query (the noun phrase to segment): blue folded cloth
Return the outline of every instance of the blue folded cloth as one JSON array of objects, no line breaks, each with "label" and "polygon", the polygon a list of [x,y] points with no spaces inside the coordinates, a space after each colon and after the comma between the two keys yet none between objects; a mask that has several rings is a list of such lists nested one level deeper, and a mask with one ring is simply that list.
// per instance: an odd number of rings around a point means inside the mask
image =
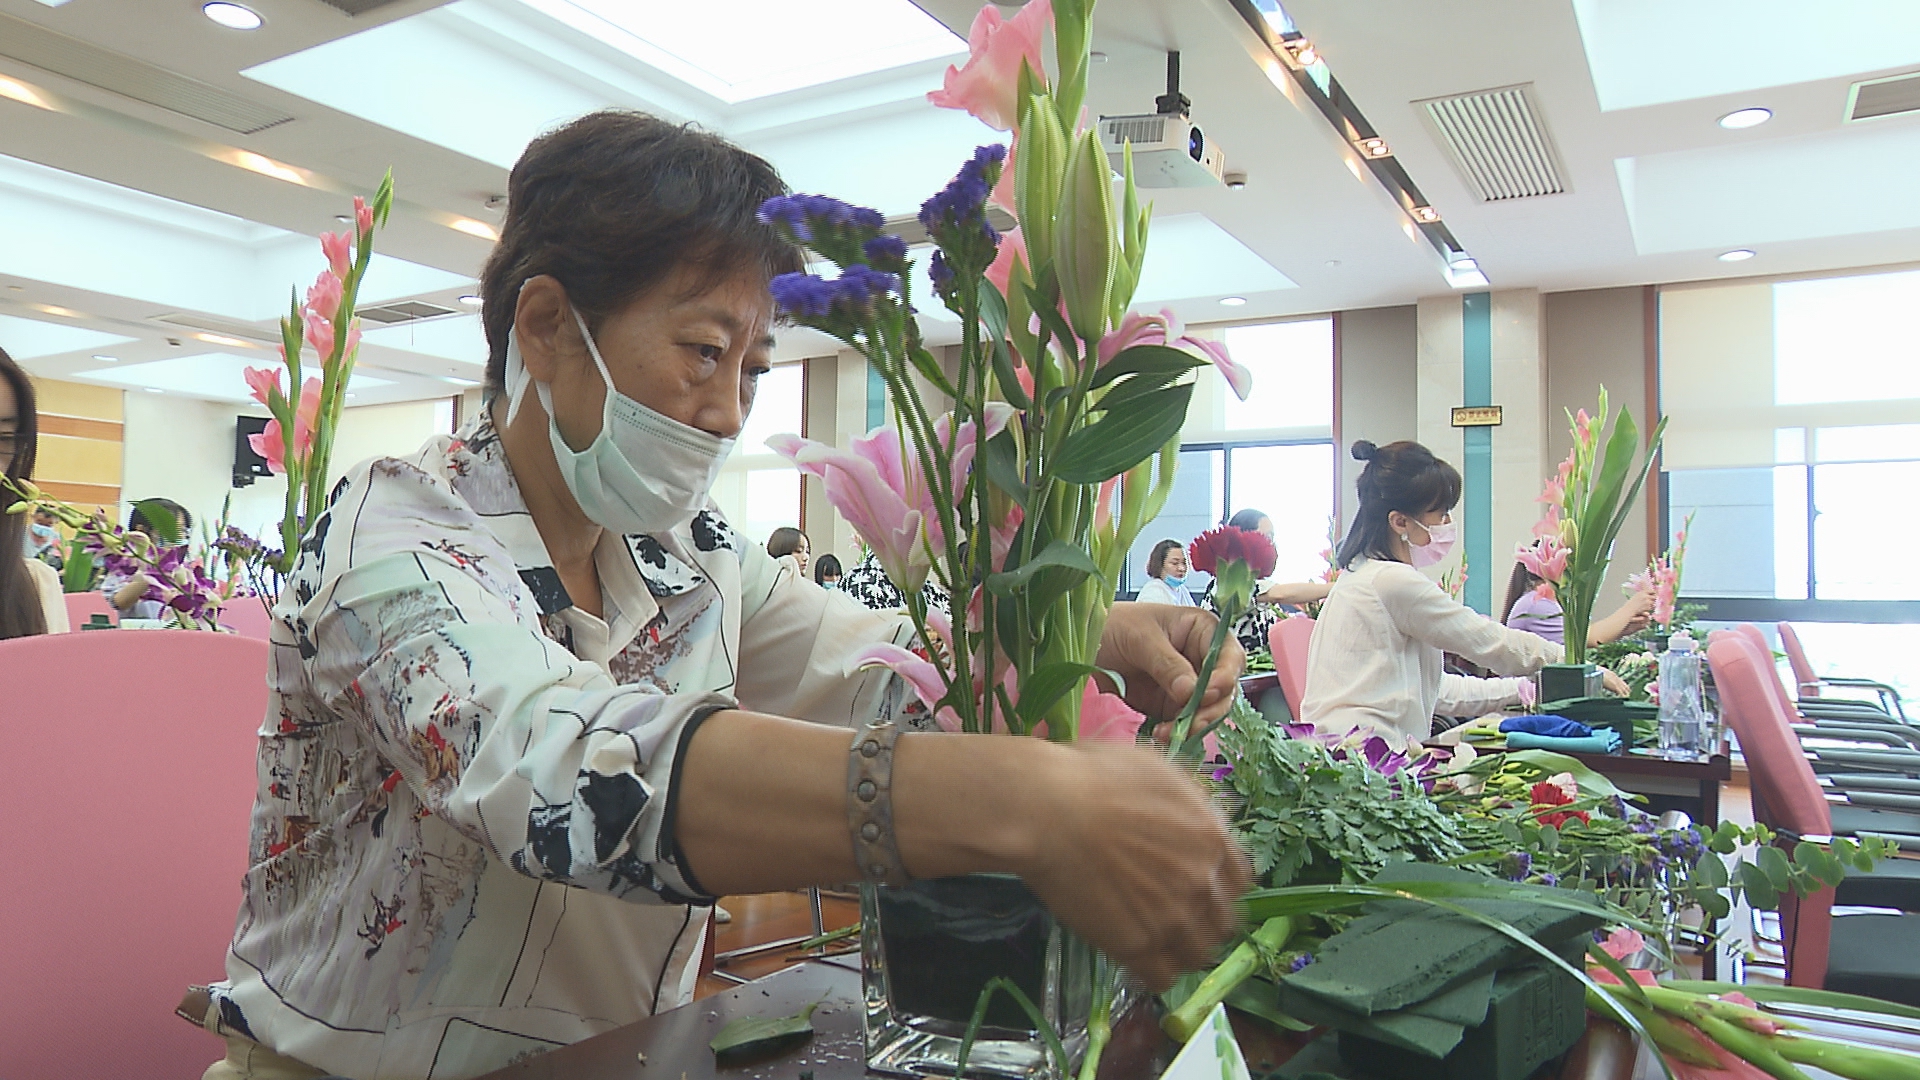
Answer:
[{"label": "blue folded cloth", "polygon": [[1558,738],[1583,738],[1593,735],[1593,729],[1586,725],[1559,715],[1543,714],[1509,717],[1500,723],[1500,732],[1521,732]]},{"label": "blue folded cloth", "polygon": [[1611,754],[1619,751],[1621,740],[1617,732],[1611,729],[1602,729],[1593,735],[1583,738],[1561,738],[1534,734],[1522,731],[1507,733],[1505,746],[1509,749],[1541,749],[1565,753]]}]

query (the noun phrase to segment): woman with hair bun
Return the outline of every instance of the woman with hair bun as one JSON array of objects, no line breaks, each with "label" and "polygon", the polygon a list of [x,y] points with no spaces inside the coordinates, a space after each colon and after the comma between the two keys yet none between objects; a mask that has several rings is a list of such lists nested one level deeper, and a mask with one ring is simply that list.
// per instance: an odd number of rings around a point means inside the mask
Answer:
[{"label": "woman with hair bun", "polygon": [[1443,656],[1449,651],[1505,676],[1525,676],[1562,659],[1561,647],[1532,634],[1507,628],[1458,603],[1419,570],[1443,561],[1455,541],[1450,512],[1462,495],[1459,472],[1417,442],[1401,441],[1381,447],[1364,440],[1353,443],[1352,457],[1367,463],[1357,483],[1359,508],[1335,558],[1341,569],[1316,626],[1310,648],[1302,718],[1324,732],[1343,733],[1360,726],[1374,730],[1397,748],[1422,741],[1430,734],[1434,716],[1475,717],[1519,702],[1520,678],[1475,679],[1443,672]]}]

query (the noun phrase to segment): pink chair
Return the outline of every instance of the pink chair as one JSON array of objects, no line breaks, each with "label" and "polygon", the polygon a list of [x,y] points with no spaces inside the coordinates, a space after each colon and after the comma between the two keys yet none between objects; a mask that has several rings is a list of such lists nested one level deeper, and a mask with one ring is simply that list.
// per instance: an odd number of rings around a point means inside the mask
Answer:
[{"label": "pink chair", "polygon": [[95,614],[108,616],[109,621],[117,625],[120,617],[117,611],[103,594],[95,591],[89,591],[78,593],[66,593],[64,597],[71,627],[74,631],[78,631],[88,623]]},{"label": "pink chair", "polygon": [[267,707],[267,643],[233,635],[182,631],[120,631],[33,637],[0,642],[0,686],[9,687],[13,702],[0,717],[0,900],[0,1027],[0,1076],[15,1080],[97,1077],[195,1078],[224,1051],[220,1040],[183,1022],[172,1011],[188,985],[222,979],[248,859],[249,822],[256,789],[257,734]]},{"label": "pink chair", "polygon": [[236,597],[227,603],[221,614],[220,621],[221,625],[241,636],[265,641],[270,639],[272,618],[260,599],[255,597]]},{"label": "pink chair", "polygon": [[[1738,736],[1749,770],[1755,820],[1776,830],[1802,837],[1824,837],[1833,833],[1834,815],[1785,713],[1766,688],[1766,679],[1778,680],[1769,654],[1755,648],[1743,634],[1724,634],[1709,644],[1708,658],[1726,719]],[[1834,892],[1830,887],[1800,901],[1787,894],[1781,898],[1780,912],[1790,985],[1856,993],[1911,1003],[1920,1001],[1920,917],[1908,915],[1857,915],[1833,918]]]},{"label": "pink chair", "polygon": [[[1798,685],[1798,698],[1802,700],[1820,698],[1824,686],[1871,690],[1876,695],[1877,705],[1881,710],[1905,720],[1904,708],[1899,694],[1893,687],[1873,679],[1833,676],[1822,677],[1816,673],[1792,623],[1781,622],[1776,624],[1783,650],[1787,656]],[[1840,701],[1859,700],[1842,697]],[[1864,700],[1861,704],[1875,704]]]},{"label": "pink chair", "polygon": [[1269,641],[1271,653],[1282,691],[1292,715],[1297,721],[1302,716],[1310,643],[1316,620],[1303,615],[1296,615],[1275,622],[1269,629]]}]

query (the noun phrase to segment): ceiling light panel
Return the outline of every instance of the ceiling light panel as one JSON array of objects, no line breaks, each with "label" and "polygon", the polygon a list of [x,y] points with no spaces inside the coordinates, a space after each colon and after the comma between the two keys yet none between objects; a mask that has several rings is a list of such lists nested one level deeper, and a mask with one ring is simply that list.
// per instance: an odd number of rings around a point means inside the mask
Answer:
[{"label": "ceiling light panel", "polygon": [[474,314],[383,327],[367,326],[363,333],[363,341],[373,345],[469,364],[485,364],[488,353],[481,316]]},{"label": "ceiling light panel", "polygon": [[293,117],[213,86],[13,17],[0,15],[0,55],[127,97],[242,134],[253,134],[290,121]]},{"label": "ceiling light panel", "polygon": [[829,83],[915,63],[963,55],[967,44],[909,0],[840,0],[826,19],[817,7],[780,0],[709,0],[686,4],[635,4],[628,0],[520,0],[527,5],[729,104]]},{"label": "ceiling light panel", "polygon": [[1740,141],[1708,148],[1617,159],[1615,165],[1637,252],[1641,254],[1682,251],[1722,251],[1765,244],[1920,227],[1920,204],[1904,186],[1886,179],[1920,173],[1920,144],[1905,125],[1858,125],[1799,137]]},{"label": "ceiling light panel", "polygon": [[1154,218],[1152,236],[1135,297],[1136,304],[1160,303],[1184,299],[1263,292],[1296,288],[1297,284],[1204,214],[1185,214]]},{"label": "ceiling light panel", "polygon": [[49,322],[0,314],[0,347],[15,359],[22,361],[70,353],[77,353],[129,342],[132,338],[62,323]]},{"label": "ceiling light panel", "polygon": [[1784,0],[1574,0],[1573,4],[1593,82],[1603,112],[1731,94],[1920,64],[1920,5],[1910,0],[1849,0],[1845,3]]},{"label": "ceiling light panel", "polygon": [[1920,72],[1857,83],[1850,90],[1845,118],[1848,123],[1920,111]]},{"label": "ceiling light panel", "polygon": [[[123,387],[171,392],[210,400],[241,403],[253,400],[243,374],[247,367],[274,367],[278,364],[226,353],[207,353],[172,357],[161,360],[77,372],[74,377]],[[349,389],[357,391],[391,384],[391,380],[356,373],[349,378]]]}]

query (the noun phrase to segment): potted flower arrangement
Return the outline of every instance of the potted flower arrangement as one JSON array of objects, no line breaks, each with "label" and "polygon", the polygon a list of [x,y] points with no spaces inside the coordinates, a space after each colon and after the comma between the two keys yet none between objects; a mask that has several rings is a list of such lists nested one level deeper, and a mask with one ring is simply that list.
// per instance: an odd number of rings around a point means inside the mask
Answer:
[{"label": "potted flower arrangement", "polygon": [[[892,423],[838,448],[787,434],[769,444],[823,484],[827,498],[860,534],[901,592],[925,651],[876,644],[860,660],[896,671],[942,729],[1132,741],[1144,719],[1095,680],[1097,651],[1126,552],[1167,498],[1196,369],[1212,364],[1244,398],[1251,379],[1217,344],[1188,335],[1175,316],[1129,313],[1145,252],[1151,208],[1140,205],[1128,156],[1120,185],[1095,132],[1083,128],[1092,0],[1033,0],[1009,21],[988,5],[972,25],[969,57],[930,98],[1011,133],[1011,146],[983,145],[920,213],[935,248],[927,269],[938,301],[959,317],[962,341],[943,363],[920,338],[905,242],[884,232],[880,213],[814,194],[770,199],[761,217],[832,266],[831,272],[780,275],[770,285],[784,315],[834,336],[865,357],[886,385]],[[1066,1074],[1078,1055],[1096,1061],[1117,979],[1109,966],[1059,929],[1014,879],[930,881],[865,893],[869,1066],[886,1071],[955,1072],[965,1049],[975,1070],[1022,1077]],[[953,597],[951,616],[925,603],[921,588],[931,577]],[[989,200],[1012,212],[1019,227],[1003,236],[987,220]]]},{"label": "potted flower arrangement", "polygon": [[1544,702],[1599,695],[1600,669],[1588,660],[1588,634],[1596,598],[1611,560],[1612,546],[1641,490],[1664,435],[1665,419],[1658,422],[1642,449],[1638,427],[1625,406],[1611,416],[1605,387],[1600,392],[1597,416],[1590,416],[1584,408],[1568,416],[1574,446],[1538,498],[1548,509],[1534,529],[1535,539],[1516,550],[1517,559],[1552,588],[1563,613],[1565,663],[1546,667],[1540,674],[1540,697]]}]

